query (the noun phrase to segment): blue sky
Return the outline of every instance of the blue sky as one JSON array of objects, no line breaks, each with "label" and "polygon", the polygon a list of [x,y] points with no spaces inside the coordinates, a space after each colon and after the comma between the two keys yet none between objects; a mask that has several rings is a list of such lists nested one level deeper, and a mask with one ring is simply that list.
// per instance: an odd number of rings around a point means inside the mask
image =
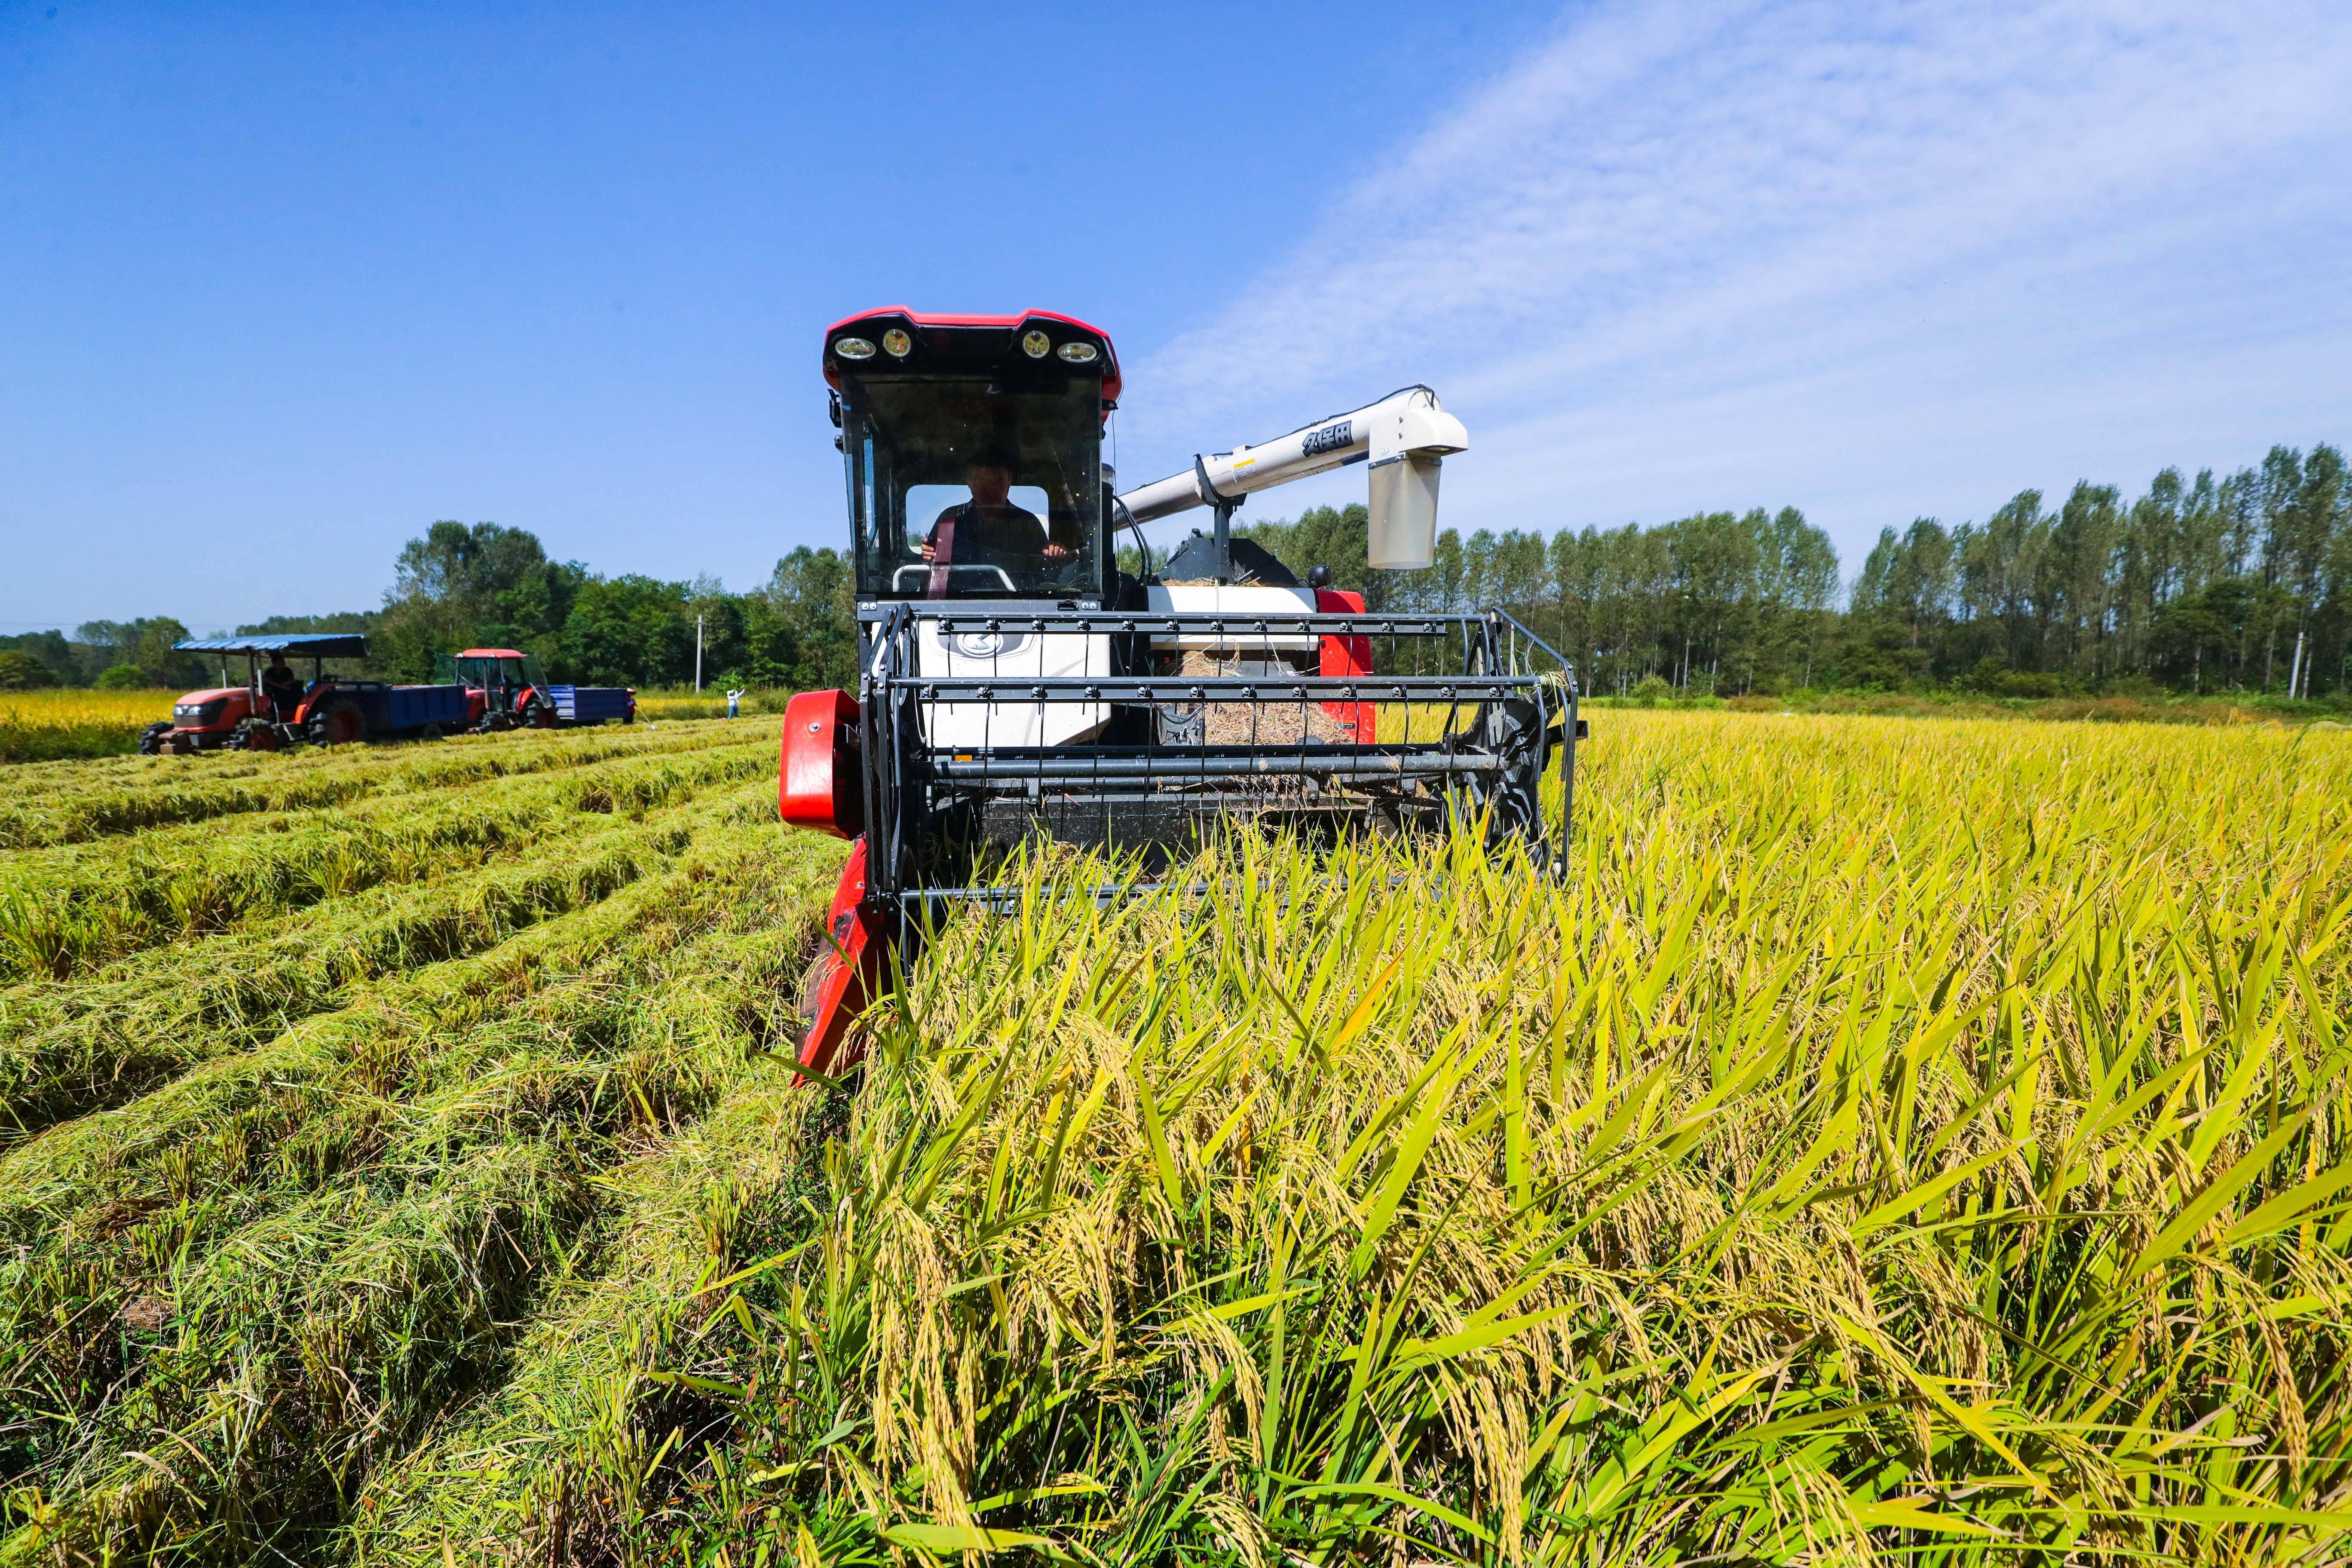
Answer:
[{"label": "blue sky", "polygon": [[[2239,465],[2269,445],[2351,438],[2352,8],[2339,4],[1597,4],[1464,8],[1433,31],[1429,6],[838,7],[0,4],[0,630],[164,612],[203,631],[266,615],[376,604],[401,542],[440,516],[521,525],[594,568],[755,584],[786,548],[841,540],[840,484],[815,364],[822,325],[863,306],[1073,311],[1113,333],[1129,373],[1118,465],[1132,482],[1418,380],[1438,386],[1474,439],[1446,470],[1446,521],[1465,528],[1659,521],[1699,508],[1797,505],[1832,531],[1852,570],[1882,524],[1982,516],[2018,488],[2093,478],[2137,487],[2161,463]],[[1269,515],[1360,494],[1355,470],[1258,500]]]}]

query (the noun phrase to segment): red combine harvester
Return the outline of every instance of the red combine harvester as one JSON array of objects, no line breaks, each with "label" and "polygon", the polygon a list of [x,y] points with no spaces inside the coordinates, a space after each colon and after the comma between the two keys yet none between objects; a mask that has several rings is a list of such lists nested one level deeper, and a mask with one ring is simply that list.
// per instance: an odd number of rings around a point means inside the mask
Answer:
[{"label": "red combine harvester", "polygon": [[[453,686],[403,686],[331,674],[324,668],[326,658],[365,658],[365,637],[353,634],[285,634],[190,640],[174,644],[175,650],[214,654],[222,658],[222,686],[186,693],[174,703],[173,719],[151,725],[142,735],[138,750],[144,754],[182,754],[215,749],[273,751],[301,744],[331,745],[388,738],[436,739],[467,723],[467,708],[464,688]],[[290,669],[288,681],[273,688],[262,661],[273,656],[310,660],[310,679],[306,684]],[[244,686],[229,686],[226,658],[236,653],[247,657],[248,677]]]},{"label": "red combine harvester", "polygon": [[478,647],[457,653],[442,672],[467,689],[471,725],[481,733],[520,727],[542,728],[600,723],[612,720],[633,724],[637,710],[634,689],[582,687],[548,682],[534,658],[517,649]]},{"label": "red combine harvester", "polygon": [[[1164,867],[1234,820],[1285,826],[1309,835],[1435,830],[1464,823],[1556,868],[1538,790],[1557,755],[1565,795],[1582,724],[1569,662],[1507,614],[1428,615],[1374,612],[1317,569],[1304,585],[1272,554],[1230,533],[1232,516],[1249,494],[1352,463],[1369,465],[1371,566],[1397,571],[1432,563],[1441,458],[1467,449],[1467,434],[1427,387],[1414,386],[1255,447],[1196,457],[1189,470],[1117,495],[1100,446],[1122,382],[1108,336],[1067,315],[942,316],[889,308],[846,319],[827,330],[821,357],[846,465],[861,649],[859,689],[794,696],[782,726],[778,802],[786,824],[854,840],[804,996],[803,1069],[823,1076],[854,1063],[847,1030],[940,914],[964,904],[1007,910],[1014,891],[986,884],[988,868],[1029,835],[1137,852]],[[1118,535],[1197,507],[1214,521],[1139,579],[1117,569]]]}]

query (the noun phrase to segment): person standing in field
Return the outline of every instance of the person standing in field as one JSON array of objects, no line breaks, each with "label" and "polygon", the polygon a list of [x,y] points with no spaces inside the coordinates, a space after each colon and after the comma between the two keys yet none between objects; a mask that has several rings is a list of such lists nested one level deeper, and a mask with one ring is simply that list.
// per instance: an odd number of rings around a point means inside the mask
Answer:
[{"label": "person standing in field", "polygon": [[727,717],[731,720],[738,718],[740,710],[740,700],[744,694],[743,690],[730,689],[725,692],[727,702]]}]

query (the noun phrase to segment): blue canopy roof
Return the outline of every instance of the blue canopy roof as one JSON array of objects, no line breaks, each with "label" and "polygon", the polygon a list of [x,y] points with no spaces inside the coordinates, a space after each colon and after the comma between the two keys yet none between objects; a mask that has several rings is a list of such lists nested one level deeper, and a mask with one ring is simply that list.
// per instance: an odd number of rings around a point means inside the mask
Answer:
[{"label": "blue canopy roof", "polygon": [[187,640],[173,645],[176,650],[225,653],[269,653],[279,652],[308,657],[367,657],[364,636],[357,634],[275,634]]}]

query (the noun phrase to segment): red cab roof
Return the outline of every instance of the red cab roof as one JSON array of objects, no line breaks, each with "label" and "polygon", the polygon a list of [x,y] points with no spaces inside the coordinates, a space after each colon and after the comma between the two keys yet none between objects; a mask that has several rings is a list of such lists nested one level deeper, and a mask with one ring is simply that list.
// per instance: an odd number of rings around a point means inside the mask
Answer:
[{"label": "red cab roof", "polygon": [[463,650],[455,657],[462,658],[521,658],[527,657],[519,650],[505,648],[475,647]]},{"label": "red cab roof", "polygon": [[1103,354],[1103,398],[1115,404],[1123,387],[1115,349],[1108,333],[1080,319],[1058,312],[1033,310],[1013,315],[999,315],[917,312],[905,306],[888,306],[861,311],[833,323],[824,332],[824,369],[827,381],[837,385],[835,366],[830,347],[835,336],[861,325],[874,328],[877,337],[884,323],[902,320],[915,328],[970,328],[1003,330],[1013,337],[1030,322],[1054,322],[1097,341]]}]

